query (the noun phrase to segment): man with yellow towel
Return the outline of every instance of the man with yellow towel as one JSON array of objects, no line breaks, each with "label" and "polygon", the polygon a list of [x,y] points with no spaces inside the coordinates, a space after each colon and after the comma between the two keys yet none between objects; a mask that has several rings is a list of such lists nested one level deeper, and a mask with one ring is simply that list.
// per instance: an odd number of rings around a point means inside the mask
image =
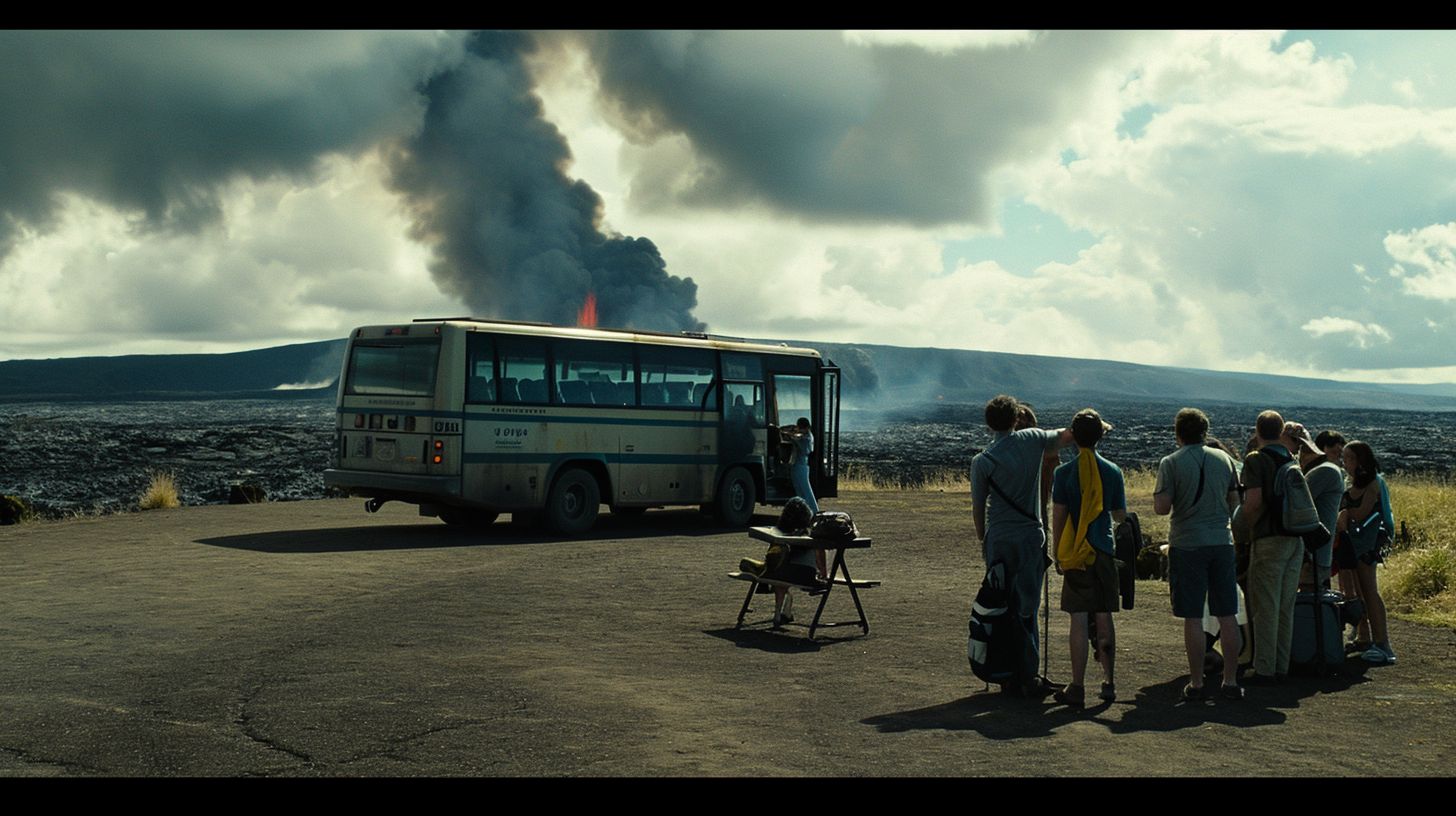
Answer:
[{"label": "man with yellow towel", "polygon": [[1069,640],[1073,681],[1053,695],[1056,702],[1079,709],[1085,705],[1084,681],[1089,645],[1089,617],[1095,615],[1098,659],[1104,674],[1099,696],[1105,702],[1115,701],[1114,669],[1115,643],[1112,615],[1119,607],[1118,569],[1114,554],[1114,524],[1126,518],[1125,486],[1121,469],[1096,452],[1095,446],[1109,428],[1094,409],[1088,408],[1078,412],[1069,427],[1079,451],[1075,460],[1057,467],[1052,479],[1052,520],[1058,572],[1064,576],[1060,608],[1071,615]]}]

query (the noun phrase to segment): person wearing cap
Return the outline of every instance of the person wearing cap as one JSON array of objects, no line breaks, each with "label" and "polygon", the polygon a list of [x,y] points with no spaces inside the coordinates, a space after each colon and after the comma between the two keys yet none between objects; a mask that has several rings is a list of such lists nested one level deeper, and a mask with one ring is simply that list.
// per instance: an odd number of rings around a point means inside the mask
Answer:
[{"label": "person wearing cap", "polygon": [[1267,410],[1258,415],[1256,422],[1257,449],[1247,455],[1242,473],[1244,492],[1240,520],[1248,529],[1251,542],[1247,598],[1254,644],[1254,676],[1245,681],[1251,685],[1270,685],[1282,683],[1289,670],[1293,639],[1295,603],[1304,548],[1300,537],[1277,534],[1275,525],[1278,509],[1274,489],[1279,466],[1293,456],[1281,441],[1284,431],[1284,420],[1277,411]]},{"label": "person wearing cap", "polygon": [[1085,674],[1089,643],[1089,616],[1095,615],[1098,659],[1104,673],[1099,698],[1107,703],[1116,700],[1114,681],[1115,639],[1112,614],[1119,609],[1118,565],[1114,555],[1114,524],[1127,518],[1124,479],[1120,468],[1097,453],[1095,447],[1109,427],[1094,409],[1086,408],[1076,414],[1070,426],[1078,451],[1077,459],[1055,468],[1052,483],[1052,528],[1056,549],[1058,572],[1064,576],[1060,608],[1071,615],[1069,638],[1072,674],[1071,682],[1053,695],[1057,702],[1077,709],[1085,706]]},{"label": "person wearing cap", "polygon": [[1207,445],[1208,418],[1200,409],[1184,408],[1175,417],[1175,435],[1180,449],[1160,460],[1154,490],[1154,513],[1170,516],[1169,537],[1169,583],[1174,616],[1184,619],[1184,642],[1191,678],[1182,693],[1182,700],[1190,702],[1206,699],[1204,684],[1205,632],[1203,624],[1205,612],[1217,618],[1223,660],[1222,698],[1236,700],[1244,696],[1237,679],[1238,659],[1242,646],[1238,621],[1238,588],[1236,582],[1236,559],[1229,518],[1239,502],[1235,461],[1223,448]]},{"label": "person wearing cap", "polygon": [[1330,582],[1334,531],[1345,488],[1343,470],[1338,464],[1332,463],[1300,423],[1287,422],[1282,437],[1284,444],[1297,455],[1320,520],[1331,533],[1331,540],[1313,553],[1313,569],[1312,584],[1321,589],[1328,588]]},{"label": "person wearing cap", "polygon": [[1009,577],[1010,607],[1017,617],[1020,643],[1016,681],[1002,685],[1005,693],[1042,699],[1054,691],[1038,673],[1040,651],[1035,617],[1039,609],[1041,584],[1045,570],[1045,532],[1041,514],[1040,487],[1043,456],[1069,444],[1073,438],[1070,429],[1051,430],[1032,427],[1015,430],[1019,402],[1009,395],[998,395],[986,403],[985,418],[994,440],[972,460],[970,471],[973,522],[986,565],[1003,562]]}]

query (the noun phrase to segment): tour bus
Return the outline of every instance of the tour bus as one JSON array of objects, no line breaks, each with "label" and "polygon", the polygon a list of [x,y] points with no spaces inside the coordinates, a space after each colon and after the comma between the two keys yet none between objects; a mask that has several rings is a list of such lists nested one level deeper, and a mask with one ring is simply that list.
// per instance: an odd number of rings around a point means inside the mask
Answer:
[{"label": "tour bus", "polygon": [[420,513],[454,525],[486,525],[504,513],[571,535],[591,528],[603,503],[615,514],[630,515],[660,506],[699,505],[727,525],[746,526],[757,504],[781,505],[795,495],[788,470],[792,446],[779,432],[809,418],[814,440],[810,482],[818,498],[837,496],[840,370],[814,350],[749,342],[697,333],[671,334],[446,317],[355,329],[349,339],[338,389],[338,429],[325,484],[366,498],[369,513],[391,500],[418,504]]}]

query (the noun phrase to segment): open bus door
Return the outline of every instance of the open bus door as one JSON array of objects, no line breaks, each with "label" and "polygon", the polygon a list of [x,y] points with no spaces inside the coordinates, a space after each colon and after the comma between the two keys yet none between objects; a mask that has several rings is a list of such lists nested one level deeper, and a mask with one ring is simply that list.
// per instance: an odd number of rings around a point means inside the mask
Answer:
[{"label": "open bus door", "polygon": [[815,417],[819,421],[814,428],[818,448],[815,466],[811,473],[811,481],[817,497],[831,498],[837,497],[840,427],[840,369],[831,364],[821,369],[822,383],[818,410]]}]

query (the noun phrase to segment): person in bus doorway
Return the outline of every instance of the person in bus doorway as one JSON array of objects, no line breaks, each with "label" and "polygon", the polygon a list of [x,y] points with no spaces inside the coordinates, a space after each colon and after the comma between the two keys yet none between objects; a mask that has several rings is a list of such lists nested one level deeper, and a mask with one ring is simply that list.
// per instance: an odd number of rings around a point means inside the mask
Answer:
[{"label": "person in bus doorway", "polygon": [[[812,513],[818,514],[819,510],[810,481],[810,465],[814,443],[809,420],[804,417],[799,417],[794,428],[784,429],[783,434],[793,446],[790,462],[790,476],[797,497],[803,499]],[[819,579],[823,580],[826,575],[824,549],[816,550],[816,563]]]}]

